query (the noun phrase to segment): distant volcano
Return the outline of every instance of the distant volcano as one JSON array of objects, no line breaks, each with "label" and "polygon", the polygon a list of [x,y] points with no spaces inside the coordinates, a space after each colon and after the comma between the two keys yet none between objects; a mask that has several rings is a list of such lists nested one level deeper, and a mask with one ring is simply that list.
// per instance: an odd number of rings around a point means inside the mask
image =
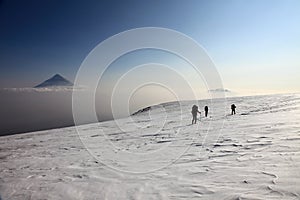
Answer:
[{"label": "distant volcano", "polygon": [[55,75],[49,79],[34,87],[37,88],[51,87],[68,86],[73,86],[73,83],[69,81],[60,75],[58,74]]}]

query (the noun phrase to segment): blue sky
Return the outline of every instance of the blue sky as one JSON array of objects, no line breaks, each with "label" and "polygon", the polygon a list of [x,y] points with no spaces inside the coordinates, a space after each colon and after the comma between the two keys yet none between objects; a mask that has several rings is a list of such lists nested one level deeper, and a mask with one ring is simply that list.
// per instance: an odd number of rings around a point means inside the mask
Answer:
[{"label": "blue sky", "polygon": [[154,1],[132,1],[72,1],[38,0],[32,1],[1,0],[0,5],[0,87],[28,87],[33,86],[55,74],[59,73],[73,80],[82,61],[93,48],[100,42],[113,35],[126,30],[140,27],[153,26],[169,28],[179,31],[191,37],[204,47],[214,61],[226,88],[243,93],[262,93],[295,92],[300,91],[300,0],[193,0],[184,1],[176,0]]}]

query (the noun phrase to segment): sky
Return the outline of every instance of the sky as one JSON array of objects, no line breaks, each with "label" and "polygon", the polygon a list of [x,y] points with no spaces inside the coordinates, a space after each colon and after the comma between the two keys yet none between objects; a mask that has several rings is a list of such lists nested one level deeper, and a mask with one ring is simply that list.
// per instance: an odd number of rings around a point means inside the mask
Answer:
[{"label": "sky", "polygon": [[0,88],[23,87],[32,87],[58,73],[73,81],[82,62],[91,50],[104,40],[116,34],[129,29],[144,27],[160,27],[172,29],[184,33],[199,43],[207,52],[213,61],[223,81],[224,87],[237,93],[246,94],[300,92],[300,0],[190,0],[186,1],[176,0],[170,0],[160,1],[156,0],[98,1],[34,0],[23,1],[11,0],[0,0]]}]

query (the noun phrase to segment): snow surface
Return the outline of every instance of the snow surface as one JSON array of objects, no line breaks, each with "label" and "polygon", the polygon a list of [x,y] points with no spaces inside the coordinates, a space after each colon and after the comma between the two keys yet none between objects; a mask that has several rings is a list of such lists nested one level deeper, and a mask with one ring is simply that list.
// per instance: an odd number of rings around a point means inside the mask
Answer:
[{"label": "snow surface", "polygon": [[[199,101],[200,109],[209,104],[210,109],[209,118],[203,118],[195,125],[191,125],[191,102],[181,102],[181,108],[178,102],[168,103],[152,107],[149,111],[143,112],[129,118],[87,125],[1,137],[0,142],[0,195],[3,200],[10,199],[148,199],[300,199],[300,94],[291,94],[233,98],[227,100],[224,114],[224,103],[220,100],[212,103],[208,100]],[[233,116],[229,115],[231,103],[237,104],[237,114]]]}]

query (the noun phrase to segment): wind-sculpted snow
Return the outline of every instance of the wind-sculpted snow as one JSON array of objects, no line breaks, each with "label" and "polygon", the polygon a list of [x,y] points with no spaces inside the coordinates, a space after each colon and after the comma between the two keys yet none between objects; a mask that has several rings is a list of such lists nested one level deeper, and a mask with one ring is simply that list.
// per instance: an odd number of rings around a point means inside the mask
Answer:
[{"label": "wind-sculpted snow", "polygon": [[[50,130],[10,136],[1,137],[0,144],[0,195],[3,200],[10,199],[89,199],[222,199],[300,199],[300,95],[296,94],[289,95],[278,95],[232,98],[227,100],[227,114],[223,112],[221,99],[212,105],[210,100],[199,101],[201,110],[206,104],[210,107],[209,118],[203,118],[195,125],[191,126],[191,102],[175,102],[153,106],[148,110],[127,118],[82,126]],[[229,115],[231,103],[237,104],[237,114],[233,116]]]}]

